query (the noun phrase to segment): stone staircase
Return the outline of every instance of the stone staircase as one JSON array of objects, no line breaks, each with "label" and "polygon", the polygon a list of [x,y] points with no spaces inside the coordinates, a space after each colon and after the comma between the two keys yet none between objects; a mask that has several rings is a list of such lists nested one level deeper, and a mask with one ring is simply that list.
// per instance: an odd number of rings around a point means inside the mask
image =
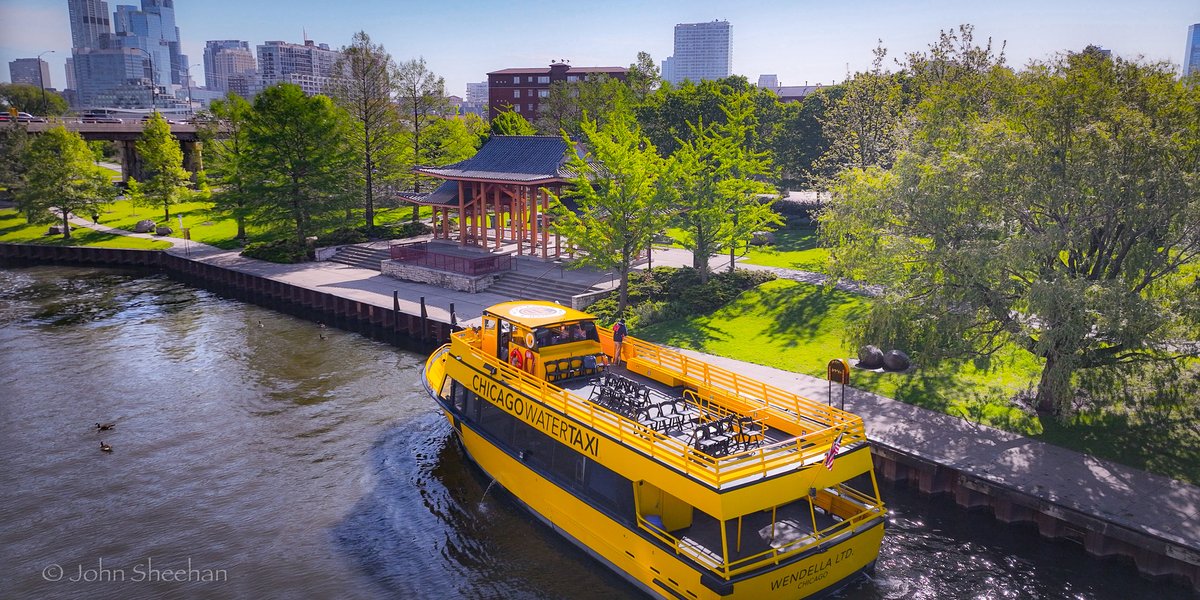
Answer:
[{"label": "stone staircase", "polygon": [[381,262],[390,258],[389,249],[385,248],[376,249],[364,246],[348,245],[340,248],[334,256],[328,260],[351,266],[379,271],[381,270]]},{"label": "stone staircase", "polygon": [[510,271],[501,275],[484,291],[507,297],[514,300],[545,300],[554,301],[566,306],[571,306],[571,297],[592,290],[588,286],[558,279],[556,271],[550,273],[541,278],[515,271]]}]

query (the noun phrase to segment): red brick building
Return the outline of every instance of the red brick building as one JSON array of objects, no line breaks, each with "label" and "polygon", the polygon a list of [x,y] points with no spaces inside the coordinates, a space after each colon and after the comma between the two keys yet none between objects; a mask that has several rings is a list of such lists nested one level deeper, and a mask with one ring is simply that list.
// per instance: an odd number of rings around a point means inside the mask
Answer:
[{"label": "red brick building", "polygon": [[557,62],[543,68],[512,68],[488,73],[489,118],[493,118],[499,113],[510,109],[519,113],[532,123],[534,119],[540,102],[549,97],[551,84],[561,81],[571,82],[584,80],[589,76],[603,74],[622,81],[626,80],[628,73],[628,67],[574,67],[563,62]]}]

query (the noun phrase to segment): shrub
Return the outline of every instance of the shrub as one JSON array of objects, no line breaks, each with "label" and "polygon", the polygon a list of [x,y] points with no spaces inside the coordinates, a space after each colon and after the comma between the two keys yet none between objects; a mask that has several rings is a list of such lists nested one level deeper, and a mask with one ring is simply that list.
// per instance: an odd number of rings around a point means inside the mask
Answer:
[{"label": "shrub", "polygon": [[401,239],[413,237],[420,235],[431,233],[432,229],[429,225],[420,222],[416,223],[408,222],[403,223],[383,224],[375,226],[371,228],[361,227],[358,230],[369,237],[375,239]]},{"label": "shrub", "polygon": [[[710,274],[709,281],[702,285],[697,272],[691,268],[657,267],[648,272],[631,273],[629,283],[629,308],[624,316],[631,327],[647,325],[683,316],[711,313],[731,301],[744,291],[776,278],[772,273],[760,271],[736,270],[732,273],[724,272]],[[603,322],[611,323],[617,319],[617,294],[613,293],[589,306],[587,311],[596,316]]]},{"label": "shrub", "polygon": [[334,246],[348,244],[364,243],[368,241],[368,236],[359,229],[344,227],[332,231],[326,234],[319,236],[318,240],[319,246]]},{"label": "shrub", "polygon": [[315,259],[314,249],[308,245],[299,245],[296,241],[286,238],[263,242],[249,243],[240,255],[244,256],[278,263],[289,264],[303,262]]}]

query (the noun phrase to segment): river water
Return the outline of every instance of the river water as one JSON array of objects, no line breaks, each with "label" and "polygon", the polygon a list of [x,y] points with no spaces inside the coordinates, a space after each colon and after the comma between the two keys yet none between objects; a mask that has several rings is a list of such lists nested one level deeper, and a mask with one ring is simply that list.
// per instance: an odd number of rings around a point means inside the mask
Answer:
[{"label": "river water", "polygon": [[[108,270],[34,267],[0,269],[0,587],[1,598],[605,598],[637,596],[632,588],[528,516],[465,461],[418,380],[422,356],[182,285],[165,277]],[[1144,581],[1128,564],[1090,559],[1076,544],[1042,541],[1031,529],[1001,526],[985,515],[964,513],[947,500],[923,498],[900,487],[886,487],[890,525],[875,577],[842,592],[840,598],[1187,598],[1184,588]],[[96,431],[95,422],[116,422],[112,431]]]}]

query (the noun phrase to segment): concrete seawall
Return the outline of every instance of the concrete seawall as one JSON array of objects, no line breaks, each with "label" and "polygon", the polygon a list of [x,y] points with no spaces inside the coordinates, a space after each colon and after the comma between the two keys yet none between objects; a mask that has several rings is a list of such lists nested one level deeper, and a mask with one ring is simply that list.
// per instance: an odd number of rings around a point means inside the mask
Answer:
[{"label": "concrete seawall", "polygon": [[0,264],[54,264],[145,269],[159,271],[188,284],[229,297],[357,333],[407,349],[427,352],[448,341],[450,333],[456,329],[452,324],[429,315],[415,314],[401,310],[398,298],[393,298],[393,306],[389,307],[347,298],[334,293],[320,291],[254,274],[230,269],[160,251],[82,247],[0,244]]}]

